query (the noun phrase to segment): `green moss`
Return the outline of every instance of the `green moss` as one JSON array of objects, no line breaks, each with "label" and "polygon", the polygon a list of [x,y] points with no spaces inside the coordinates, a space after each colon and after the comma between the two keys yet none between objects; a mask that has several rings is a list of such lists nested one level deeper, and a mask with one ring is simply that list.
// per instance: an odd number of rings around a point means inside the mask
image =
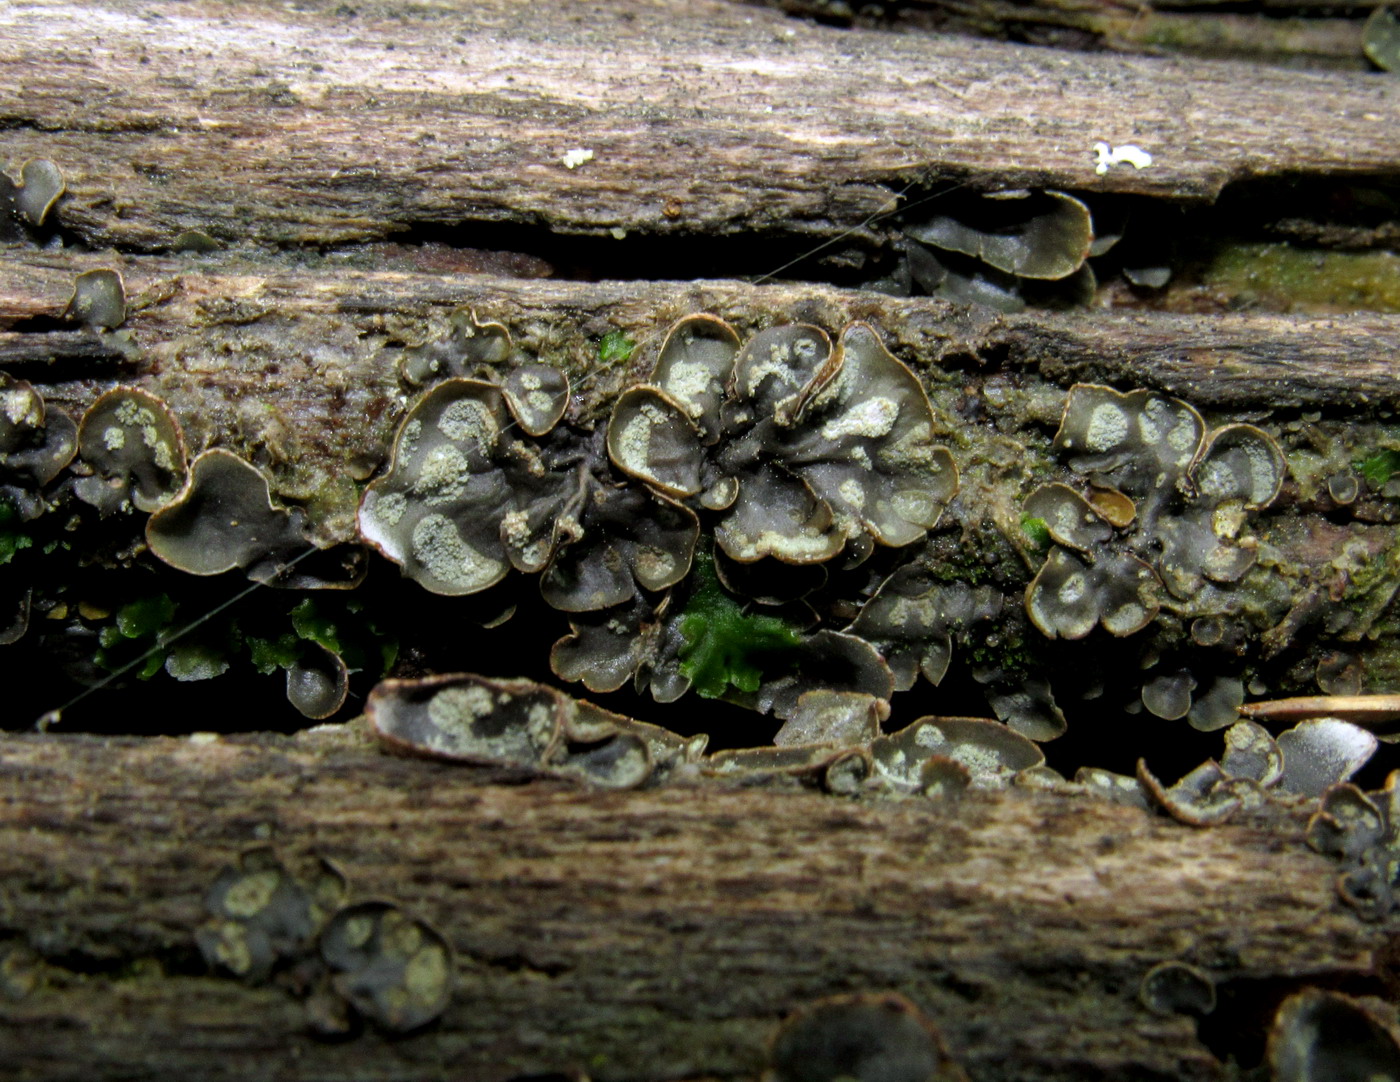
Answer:
[{"label": "green moss", "polygon": [[1378,489],[1386,483],[1394,473],[1400,470],[1400,451],[1385,449],[1355,463],[1357,469],[1373,489]]},{"label": "green moss", "polygon": [[785,655],[801,644],[801,633],[787,621],[775,616],[749,613],[722,588],[715,573],[712,555],[698,552],[695,563],[694,590],[681,617],[680,630],[685,641],[680,650],[680,673],[691,681],[691,687],[703,697],[715,698],[723,695],[732,687],[745,693],[758,690],[765,673],[785,664]]},{"label": "green moss", "polygon": [[315,642],[334,653],[339,653],[342,649],[340,633],[335,621],[319,610],[314,599],[306,598],[293,608],[290,613],[294,630],[299,637]]},{"label": "green moss", "polygon": [[170,676],[179,681],[197,681],[215,678],[228,671],[230,664],[226,652],[215,643],[179,643],[170,652],[165,662],[165,667]]},{"label": "green moss", "polygon": [[167,594],[161,593],[137,599],[118,608],[112,624],[101,628],[98,633],[99,648],[94,657],[95,664],[108,671],[115,672],[139,658],[143,659],[133,673],[138,679],[147,680],[159,672],[167,657],[167,652],[160,648],[162,639],[174,622],[177,606]]},{"label": "green moss", "polygon": [[1051,537],[1044,519],[1022,513],[1020,520],[1021,530],[1038,551],[1047,551],[1051,543]]},{"label": "green moss", "polygon": [[288,632],[274,639],[248,635],[245,641],[253,667],[262,675],[270,675],[280,668],[288,669],[296,665],[299,660],[302,640],[296,633]]},{"label": "green moss", "polygon": [[397,657],[398,641],[385,634],[376,622],[364,614],[361,604],[353,599],[345,602],[338,613],[329,612],[327,604],[319,604],[316,599],[306,598],[292,609],[290,614],[294,631],[301,640],[314,642],[340,657],[351,671],[369,671],[377,677],[387,671]]},{"label": "green moss", "polygon": [[17,552],[31,547],[33,543],[32,537],[22,531],[20,518],[13,506],[6,501],[0,500],[0,565],[8,564]]},{"label": "green moss", "polygon": [[622,330],[613,330],[604,335],[599,344],[598,351],[598,359],[600,363],[605,364],[616,362],[624,362],[630,359],[635,349],[635,343]]},{"label": "green moss", "polygon": [[123,605],[116,613],[115,626],[122,636],[128,639],[153,638],[170,626],[175,614],[176,605],[167,594],[162,593]]}]

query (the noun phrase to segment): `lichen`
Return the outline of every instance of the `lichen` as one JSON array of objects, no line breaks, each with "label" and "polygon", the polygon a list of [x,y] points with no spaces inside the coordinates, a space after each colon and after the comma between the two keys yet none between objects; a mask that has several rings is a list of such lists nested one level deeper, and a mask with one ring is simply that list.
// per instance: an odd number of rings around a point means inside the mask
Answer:
[{"label": "lichen", "polygon": [[[521,607],[512,645],[539,628],[558,637],[549,659],[556,676],[604,695],[628,686],[668,704],[692,692],[772,715],[783,724],[783,753],[733,754],[710,765],[725,777],[780,777],[818,785],[838,755],[801,747],[853,741],[832,784],[855,796],[876,791],[870,729],[899,714],[912,687],[960,712],[989,713],[1016,737],[1051,741],[1089,717],[1168,718],[1201,729],[1229,729],[1250,697],[1314,690],[1391,691],[1399,669],[1394,425],[1306,415],[1229,424],[1159,391],[1080,384],[1066,390],[1029,371],[939,370],[937,341],[911,338],[887,349],[877,329],[776,323],[746,337],[715,315],[689,315],[654,342],[610,356],[607,380],[648,371],[647,382],[580,397],[557,365],[577,362],[558,329],[527,327],[518,348],[504,326],[457,314],[445,339],[403,320],[400,341],[443,366],[399,374],[425,380],[402,414],[389,468],[363,487],[359,531],[428,589],[406,589],[355,545],[331,550],[307,526],[312,498],[274,499],[269,470],[215,447],[176,493],[183,450],[177,423],[134,388],[119,389],[84,419],[83,457],[69,465],[75,427],[22,380],[2,383],[0,566],[24,567],[0,581],[9,642],[30,630],[36,650],[65,648],[80,678],[286,674],[289,699],[312,718],[339,704],[346,685],[476,664],[483,635]],[[619,782],[639,774],[639,746],[617,735],[579,741],[560,728],[543,776]],[[107,457],[142,445],[161,475],[145,532],[126,465]],[[229,592],[222,570],[240,566],[265,583],[317,595],[256,593],[184,634]],[[165,526],[185,515],[195,527],[181,541],[209,586],[149,556],[166,550]],[[969,764],[940,753],[918,791],[950,793],[977,783]],[[1070,783],[1039,767],[1017,782],[1138,797],[1142,790],[1091,774]],[[199,487],[212,466],[236,481],[227,491]],[[77,574],[81,585],[50,586],[47,567]],[[330,481],[352,497],[368,471]],[[102,583],[115,572],[142,576],[120,591]],[[1103,661],[1083,666],[1084,638]],[[1286,507],[1269,506],[1286,481]]]}]

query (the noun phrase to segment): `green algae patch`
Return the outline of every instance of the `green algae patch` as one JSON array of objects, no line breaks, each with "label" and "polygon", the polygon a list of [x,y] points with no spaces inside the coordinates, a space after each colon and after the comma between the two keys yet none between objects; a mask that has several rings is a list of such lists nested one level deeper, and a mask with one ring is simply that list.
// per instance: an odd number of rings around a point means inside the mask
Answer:
[{"label": "green algae patch", "polygon": [[1281,311],[1354,311],[1400,312],[1400,255],[1390,251],[1341,251],[1301,248],[1285,243],[1246,243],[1221,246],[1203,272],[1202,283],[1239,301]]},{"label": "green algae patch", "polygon": [[1045,519],[1024,513],[1022,513],[1020,523],[1022,532],[1036,549],[1042,552],[1047,551],[1051,543],[1051,537]]},{"label": "green algae patch", "polygon": [[1373,489],[1379,489],[1388,482],[1393,474],[1400,470],[1400,452],[1392,449],[1384,449],[1358,462],[1355,466]]}]

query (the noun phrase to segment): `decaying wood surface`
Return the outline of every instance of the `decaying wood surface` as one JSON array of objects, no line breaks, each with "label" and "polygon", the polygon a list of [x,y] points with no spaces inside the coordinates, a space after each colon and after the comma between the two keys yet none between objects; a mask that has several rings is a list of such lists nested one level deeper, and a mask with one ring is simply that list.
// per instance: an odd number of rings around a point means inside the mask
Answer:
[{"label": "decaying wood surface", "polygon": [[[1233,180],[1282,175],[1370,175],[1400,171],[1394,132],[1400,84],[1362,74],[1305,74],[1224,63],[1072,54],[960,38],[893,35],[807,26],[773,11],[709,0],[634,0],[620,6],[502,0],[423,6],[321,2],[282,6],[209,0],[160,9],[126,0],[44,0],[0,8],[0,156],[11,170],[28,157],[50,157],[69,179],[63,224],[89,245],[164,250],[185,230],[280,244],[336,244],[475,221],[529,223],[566,231],[733,234],[761,230],[828,236],[857,225],[915,181],[957,180],[991,188],[1060,187],[1208,199]],[[1151,167],[1096,174],[1094,144],[1137,144],[1154,155]],[[576,148],[593,156],[572,170],[562,160]]]},{"label": "decaying wood surface", "polygon": [[[442,333],[448,313],[461,307],[509,325],[523,351],[569,368],[588,412],[600,413],[624,384],[643,379],[650,352],[639,351],[635,363],[597,368],[597,340],[614,328],[653,343],[674,320],[698,310],[715,313],[746,329],[788,320],[813,322],[833,330],[856,318],[873,322],[896,352],[936,380],[983,374],[993,365],[1035,371],[1060,384],[1094,380],[1165,390],[1204,408],[1349,411],[1400,406],[1400,376],[1390,359],[1400,353],[1400,315],[1307,316],[1252,312],[1202,316],[1143,311],[1030,312],[1006,316],[928,298],[903,298],[803,284],[755,285],[740,281],[586,282],[400,270],[288,269],[286,261],[225,257],[116,257],[108,254],[8,253],[0,261],[0,350],[10,370],[36,383],[50,401],[80,413],[100,391],[118,382],[142,384],[164,396],[183,418],[195,448],[216,442],[250,454],[274,470],[283,494],[305,497],[325,472],[366,474],[382,462],[405,396],[396,374],[393,343]],[[126,280],[129,308],[127,345],[61,321],[77,272],[100,267],[118,269]]]},{"label": "decaying wood surface", "polygon": [[909,32],[948,32],[1071,48],[1095,48],[1148,54],[1226,57],[1284,64],[1293,68],[1312,66],[1363,71],[1371,68],[1362,50],[1363,25],[1372,8],[1382,5],[1371,0],[1325,9],[1304,0],[1274,0],[1236,5],[1226,13],[1209,0],[1170,0],[1166,3],[1120,3],[1115,0],[913,0],[882,4],[850,3],[845,0],[747,0],[793,14],[845,24],[891,28]]},{"label": "decaying wood surface", "polygon": [[[901,990],[929,1012],[972,1079],[1223,1078],[1188,1018],[1153,1016],[1137,1000],[1141,976],[1164,959],[1183,959],[1215,977],[1223,1016],[1206,1034],[1239,1055],[1257,1054],[1257,1024],[1281,996],[1308,982],[1367,990],[1385,931],[1360,922],[1335,899],[1331,865],[1301,844],[1295,827],[1192,830],[1129,807],[1022,792],[967,794],[960,803],[857,804],[818,794],[698,786],[609,795],[542,783],[493,785],[489,774],[384,756],[344,727],[295,738],[135,739],[11,736],[0,740],[0,924],[48,961],[45,982],[22,998],[0,998],[0,1056],[7,1078],[255,1077],[369,1079],[505,1079],[521,1073],[581,1069],[608,1080],[752,1076],[776,1020],[805,1002],[837,992]],[[206,975],[193,943],[204,892],[224,865],[251,846],[271,845],[288,860],[313,854],[333,860],[350,879],[352,899],[388,898],[436,925],[456,951],[457,992],[440,1023],[413,1038],[319,1042],[308,1034],[302,1005],[290,991]]]}]

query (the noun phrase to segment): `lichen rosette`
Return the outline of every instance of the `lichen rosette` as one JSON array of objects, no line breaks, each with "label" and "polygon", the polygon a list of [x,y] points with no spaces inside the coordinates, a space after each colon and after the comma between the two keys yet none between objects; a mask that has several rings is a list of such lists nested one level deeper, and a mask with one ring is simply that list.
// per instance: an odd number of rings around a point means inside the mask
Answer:
[{"label": "lichen rosette", "polygon": [[1084,487],[1055,482],[1036,489],[1025,501],[1024,514],[1042,527],[1053,543],[1042,567],[1026,592],[1026,612],[1048,638],[1082,639],[1099,626],[1115,637],[1131,636],[1151,623],[1169,596],[1178,607],[1191,602],[1207,582],[1236,583],[1255,562],[1255,547],[1245,528],[1249,514],[1267,507],[1278,494],[1284,475],[1284,459],[1273,437],[1251,425],[1235,424],[1210,432],[1199,413],[1185,402],[1142,389],[1124,394],[1107,387],[1080,383],[1071,389],[1054,443]]},{"label": "lichen rosette", "polygon": [[926,395],[914,374],[886,351],[873,330],[863,323],[847,327],[835,349],[820,328],[788,324],[759,332],[742,349],[729,325],[707,315],[684,319],[669,332],[649,383],[628,389],[614,406],[606,446],[617,468],[670,497],[715,513],[714,538],[728,558],[748,564],[770,556],[789,564],[829,561],[849,545],[859,554],[873,543],[902,547],[926,535],[957,490],[957,472],[948,450],[933,443],[934,417]]}]

